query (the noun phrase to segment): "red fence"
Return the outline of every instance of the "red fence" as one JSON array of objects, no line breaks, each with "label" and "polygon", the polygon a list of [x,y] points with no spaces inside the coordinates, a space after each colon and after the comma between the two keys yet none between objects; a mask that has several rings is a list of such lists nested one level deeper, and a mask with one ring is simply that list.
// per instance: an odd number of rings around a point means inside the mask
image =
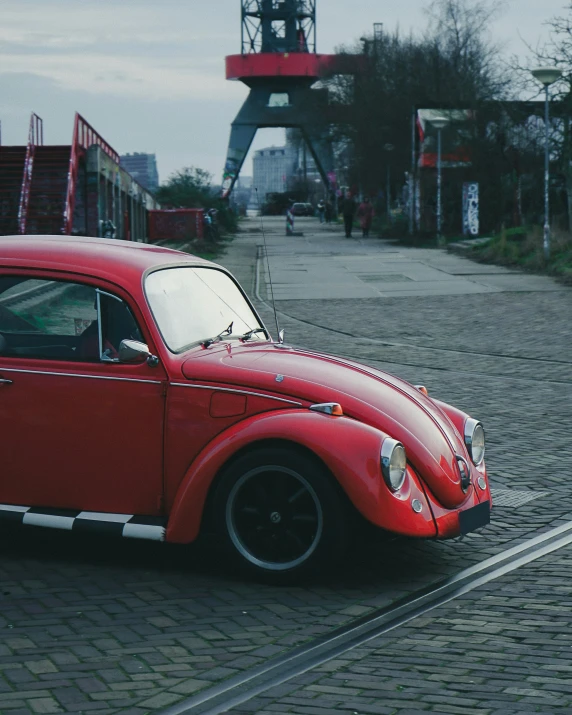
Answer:
[{"label": "red fence", "polygon": [[148,230],[149,242],[156,242],[162,240],[179,241],[183,242],[195,239],[202,239],[204,236],[204,209],[176,209],[174,210],[152,210],[148,212]]}]

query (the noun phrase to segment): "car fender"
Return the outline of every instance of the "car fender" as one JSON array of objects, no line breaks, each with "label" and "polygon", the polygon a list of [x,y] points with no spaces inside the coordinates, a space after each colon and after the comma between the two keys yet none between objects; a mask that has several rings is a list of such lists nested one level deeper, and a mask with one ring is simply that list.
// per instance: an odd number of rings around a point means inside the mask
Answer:
[{"label": "car fender", "polygon": [[326,465],[356,508],[370,521],[378,522],[380,494],[382,490],[388,491],[383,482],[380,467],[380,448],[386,435],[375,428],[349,418],[293,409],[270,414],[253,416],[232,426],[220,434],[205,447],[190,466],[177,492],[167,527],[166,540],[170,542],[185,543],[193,541],[198,535],[207,495],[215,477],[234,455],[246,448],[268,440],[280,440],[294,443],[313,452]]}]

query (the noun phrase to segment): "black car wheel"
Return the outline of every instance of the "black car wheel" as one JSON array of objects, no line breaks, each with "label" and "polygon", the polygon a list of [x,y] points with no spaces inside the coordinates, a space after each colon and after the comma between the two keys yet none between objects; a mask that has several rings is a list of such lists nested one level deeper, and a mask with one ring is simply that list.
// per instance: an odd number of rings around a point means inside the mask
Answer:
[{"label": "black car wheel", "polygon": [[339,558],[345,549],[347,522],[345,505],[338,489],[321,463],[309,456],[281,448],[260,450],[237,459],[224,473],[216,491],[214,503],[216,525],[227,551],[237,563],[277,581],[286,581],[303,574],[330,567],[335,557]]}]

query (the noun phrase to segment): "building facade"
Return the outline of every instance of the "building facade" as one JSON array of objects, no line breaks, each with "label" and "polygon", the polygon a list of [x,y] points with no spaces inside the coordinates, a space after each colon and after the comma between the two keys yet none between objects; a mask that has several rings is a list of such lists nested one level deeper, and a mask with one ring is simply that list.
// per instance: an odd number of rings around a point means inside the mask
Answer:
[{"label": "building facade", "polygon": [[120,158],[121,166],[137,181],[146,189],[152,192],[156,191],[159,185],[159,177],[157,168],[156,155],[136,152],[135,153],[123,155]]},{"label": "building facade", "polygon": [[264,202],[269,193],[282,193],[287,191],[289,180],[293,173],[296,157],[291,147],[287,146],[278,147],[274,146],[255,151],[253,159],[253,189],[257,190],[260,202]]}]

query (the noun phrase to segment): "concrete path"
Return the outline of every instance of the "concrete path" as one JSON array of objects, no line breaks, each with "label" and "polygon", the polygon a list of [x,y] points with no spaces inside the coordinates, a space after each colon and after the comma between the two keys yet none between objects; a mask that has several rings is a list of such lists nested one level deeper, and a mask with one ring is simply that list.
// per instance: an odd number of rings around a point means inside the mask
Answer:
[{"label": "concrete path", "polygon": [[[401,247],[384,240],[357,238],[357,231],[352,239],[346,239],[340,226],[320,225],[316,219],[297,219],[296,229],[304,235],[285,237],[284,219],[271,217],[263,220],[276,300],[338,298],[343,299],[462,295],[505,292],[558,291],[568,290],[549,278],[514,271],[501,267],[475,263],[465,258],[439,251],[429,249]],[[243,224],[243,231],[255,230],[256,241],[260,246],[263,242],[260,220],[250,219]],[[268,283],[268,269],[265,262],[263,269],[263,280]]]}]

